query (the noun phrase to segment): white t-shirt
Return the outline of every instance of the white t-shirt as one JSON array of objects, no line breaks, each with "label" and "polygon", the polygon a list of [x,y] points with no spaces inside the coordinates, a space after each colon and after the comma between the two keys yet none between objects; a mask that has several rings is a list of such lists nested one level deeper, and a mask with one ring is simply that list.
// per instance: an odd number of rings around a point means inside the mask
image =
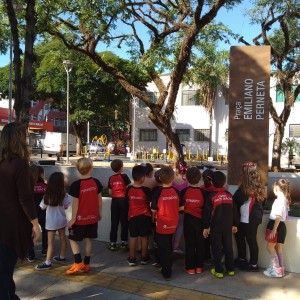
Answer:
[{"label": "white t-shirt", "polygon": [[281,221],[285,221],[287,217],[288,214],[288,210],[287,201],[283,193],[282,192],[278,192],[278,195],[276,199],[275,199],[271,209],[270,218],[271,220],[275,220],[276,218],[276,216],[281,216]]},{"label": "white t-shirt", "polygon": [[67,223],[66,212],[65,214],[65,209],[67,209],[71,203],[71,201],[68,196],[68,194],[66,194],[64,199],[63,202],[62,206],[53,206],[45,205],[44,200],[44,199],[41,201],[40,206],[42,209],[46,209],[46,224],[45,226],[46,230],[57,230],[66,227]]},{"label": "white t-shirt", "polygon": [[240,222],[245,223],[249,223],[249,209],[252,198],[250,196],[247,201],[245,201],[243,205],[240,208]]}]

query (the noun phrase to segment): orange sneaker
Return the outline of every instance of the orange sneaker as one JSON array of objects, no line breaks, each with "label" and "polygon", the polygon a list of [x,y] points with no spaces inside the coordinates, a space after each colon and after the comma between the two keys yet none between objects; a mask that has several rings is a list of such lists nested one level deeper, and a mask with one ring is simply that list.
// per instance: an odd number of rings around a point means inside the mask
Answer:
[{"label": "orange sneaker", "polygon": [[90,271],[90,264],[84,264],[84,272],[87,273]]},{"label": "orange sneaker", "polygon": [[83,262],[79,263],[74,263],[71,267],[71,268],[66,271],[66,274],[71,275],[71,274],[80,273],[84,272],[85,267]]}]

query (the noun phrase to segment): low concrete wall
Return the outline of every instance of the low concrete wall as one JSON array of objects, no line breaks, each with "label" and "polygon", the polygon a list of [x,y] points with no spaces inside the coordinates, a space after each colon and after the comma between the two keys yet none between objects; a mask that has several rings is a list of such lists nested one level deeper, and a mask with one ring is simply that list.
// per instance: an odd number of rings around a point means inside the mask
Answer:
[{"label": "low concrete wall", "polygon": [[[45,176],[47,180],[53,172],[60,172],[64,173],[66,180],[66,185],[70,187],[71,183],[80,178],[80,175],[75,166],[53,165],[55,166],[43,166],[45,170]],[[100,181],[104,187],[105,188],[107,188],[108,180],[110,176],[114,174],[109,165],[107,166],[101,167],[95,166],[93,169],[92,176],[100,180]],[[124,168],[124,173],[126,173],[131,179],[131,172],[132,168]]]},{"label": "low concrete wall", "polygon": [[[269,177],[267,189],[268,199],[274,199],[275,197],[273,193],[273,185],[276,180],[280,178],[288,178],[291,182],[291,194],[293,201],[300,201],[300,172],[296,173],[280,172],[269,172]],[[60,171],[64,173],[66,178],[67,185],[69,185],[74,181],[80,178],[80,175],[77,170],[75,166],[54,165],[52,166],[44,166],[45,170],[46,178],[49,178],[50,174],[56,171]],[[108,180],[110,176],[114,174],[110,167],[109,162],[104,166],[94,166],[92,176],[98,178],[104,187],[107,188]],[[124,171],[131,179],[131,174],[132,166],[128,167],[124,163]],[[231,193],[234,193],[238,186],[229,186],[228,188]],[[227,170],[222,170],[226,174],[227,176]]]}]

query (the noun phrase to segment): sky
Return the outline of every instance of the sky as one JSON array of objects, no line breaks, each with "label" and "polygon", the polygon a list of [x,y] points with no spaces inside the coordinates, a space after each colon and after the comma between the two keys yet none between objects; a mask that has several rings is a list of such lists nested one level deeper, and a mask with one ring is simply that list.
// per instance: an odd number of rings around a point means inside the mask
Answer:
[{"label": "sky", "polygon": [[[245,40],[251,43],[252,39],[259,34],[259,27],[256,25],[249,25],[249,20],[248,16],[244,14],[244,11],[251,6],[250,0],[246,0],[241,4],[237,6],[232,10],[228,11],[223,8],[220,10],[216,18],[217,21],[222,23],[227,26],[237,34],[243,36]],[[120,57],[127,58],[125,53],[120,51],[117,47],[113,48],[109,48],[98,50],[101,51],[108,50],[113,52]],[[5,55],[0,55],[0,68],[8,64],[9,64],[9,52]],[[237,41],[231,40],[231,45],[227,44],[223,43],[219,45],[221,49],[225,50],[229,50],[232,45],[241,45]]]}]

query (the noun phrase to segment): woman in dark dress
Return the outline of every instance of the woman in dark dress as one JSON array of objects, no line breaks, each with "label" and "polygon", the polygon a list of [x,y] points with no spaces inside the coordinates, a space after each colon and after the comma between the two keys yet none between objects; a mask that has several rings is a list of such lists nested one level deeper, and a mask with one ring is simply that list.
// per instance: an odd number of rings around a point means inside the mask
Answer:
[{"label": "woman in dark dress", "polygon": [[26,257],[27,251],[39,237],[41,233],[40,226],[39,226],[33,198],[33,181],[30,174],[29,163],[29,153],[27,148],[26,137],[27,130],[24,124],[17,122],[6,124],[2,131],[0,139],[0,235],[0,300],[15,299],[20,299],[15,293],[16,288],[13,278],[14,269],[18,258],[23,259]]}]

